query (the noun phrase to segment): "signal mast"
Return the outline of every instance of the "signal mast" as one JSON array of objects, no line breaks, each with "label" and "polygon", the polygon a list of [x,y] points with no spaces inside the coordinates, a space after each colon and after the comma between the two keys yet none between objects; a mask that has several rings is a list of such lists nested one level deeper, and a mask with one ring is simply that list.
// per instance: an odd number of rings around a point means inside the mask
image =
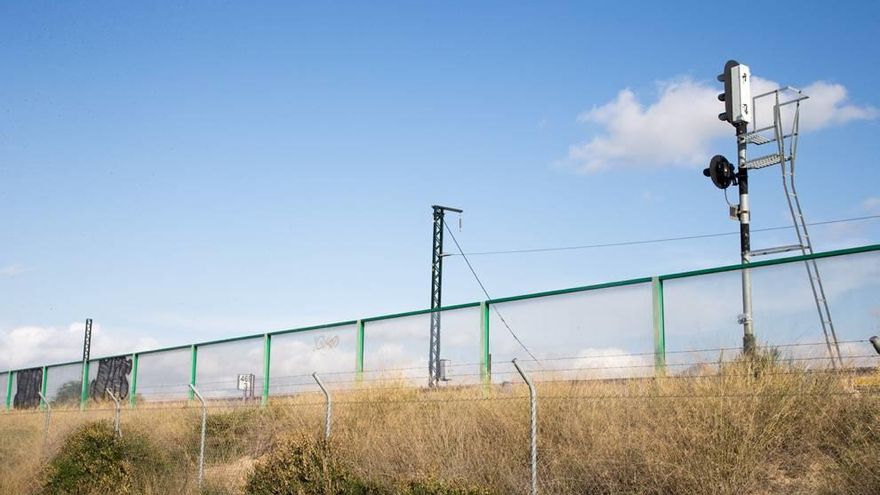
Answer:
[{"label": "signal mast", "polygon": [[[754,96],[751,95],[751,76],[749,66],[730,59],[717,79],[724,84],[724,92],[718,95],[718,99],[725,103],[725,110],[718,118],[733,125],[736,131],[737,163],[736,168],[722,155],[715,155],[703,173],[717,187],[724,190],[731,185],[738,185],[740,203],[730,207],[730,217],[739,221],[741,261],[744,266],[749,264],[753,256],[770,255],[799,250],[802,255],[813,254],[813,249],[795,184],[795,165],[799,132],[799,115],[800,103],[808,98],[802,91],[788,86]],[[757,250],[751,250],[748,172],[777,165],[781,167],[783,188],[798,240],[797,244]],[[817,263],[813,258],[804,261],[832,366],[842,365],[838,342]],[[742,269],[742,311],[737,320],[743,327],[743,353],[753,355],[756,345],[752,314],[752,299],[750,269]],[[771,144],[773,152],[748,160],[747,155],[749,146],[758,147]],[[770,117],[766,123],[760,123],[755,109],[759,106],[768,109]]]}]

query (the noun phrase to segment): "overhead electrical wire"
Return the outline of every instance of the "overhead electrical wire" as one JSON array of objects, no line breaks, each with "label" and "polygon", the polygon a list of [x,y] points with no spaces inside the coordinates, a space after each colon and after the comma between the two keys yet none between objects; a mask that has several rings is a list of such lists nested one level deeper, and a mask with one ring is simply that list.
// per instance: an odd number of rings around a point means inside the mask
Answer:
[{"label": "overhead electrical wire", "polygon": [[[462,253],[450,253],[449,256],[473,256],[551,252],[629,246],[691,240],[738,235],[739,231],[712,233],[649,239],[612,242],[569,246],[489,251]],[[808,226],[817,226],[880,219],[880,215],[871,215],[866,216],[807,223]],[[794,228],[794,226],[776,226],[763,228],[753,228],[750,232],[764,232],[785,230]]]},{"label": "overhead electrical wire", "polygon": [[[443,223],[446,230],[451,236],[460,256],[462,256],[468,267],[484,294],[487,300],[492,299],[468,258],[466,253],[464,253],[454,234],[444,219]],[[510,334],[520,346],[531,358],[535,363],[541,366],[540,362],[537,358],[520,339],[515,333],[495,305],[490,305]]]}]

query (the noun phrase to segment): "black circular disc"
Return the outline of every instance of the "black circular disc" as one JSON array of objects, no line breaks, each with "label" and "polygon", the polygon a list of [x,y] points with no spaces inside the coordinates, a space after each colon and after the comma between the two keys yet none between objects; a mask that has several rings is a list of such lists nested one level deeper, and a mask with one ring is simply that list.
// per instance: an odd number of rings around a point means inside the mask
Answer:
[{"label": "black circular disc", "polygon": [[721,189],[725,189],[729,187],[733,181],[734,175],[733,165],[722,155],[716,155],[710,160],[709,169],[709,175],[714,185]]}]

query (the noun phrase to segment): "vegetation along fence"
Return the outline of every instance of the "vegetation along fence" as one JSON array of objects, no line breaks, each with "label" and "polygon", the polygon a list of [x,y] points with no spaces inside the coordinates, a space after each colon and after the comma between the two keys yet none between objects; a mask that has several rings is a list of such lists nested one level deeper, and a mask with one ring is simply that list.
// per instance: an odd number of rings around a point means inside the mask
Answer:
[{"label": "vegetation along fence", "polygon": [[[441,356],[445,360],[447,385],[515,382],[518,376],[510,361],[517,356],[525,372],[568,379],[639,377],[695,373],[736,357],[741,344],[741,277],[742,264],[462,304],[439,309],[442,327]],[[0,373],[0,406],[8,410],[60,405],[87,407],[92,400],[106,402],[110,394],[134,407],[151,403],[192,400],[195,386],[207,401],[236,399],[266,403],[273,397],[291,396],[316,386],[311,373],[317,373],[329,383],[353,383],[391,377],[418,385],[426,384],[431,310],[421,310],[131,353]],[[780,357],[812,369],[832,367],[805,264],[814,259],[821,271],[843,364],[851,368],[875,366],[877,357],[867,338],[880,330],[880,244],[759,262],[749,264],[754,302],[753,317],[755,332],[763,346],[776,349]]]}]

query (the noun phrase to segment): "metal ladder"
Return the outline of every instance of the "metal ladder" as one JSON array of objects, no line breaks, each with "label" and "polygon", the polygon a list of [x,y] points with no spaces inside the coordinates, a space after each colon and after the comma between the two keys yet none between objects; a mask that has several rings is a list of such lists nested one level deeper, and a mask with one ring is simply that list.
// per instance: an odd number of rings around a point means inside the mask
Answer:
[{"label": "metal ladder", "polygon": [[[814,254],[807,225],[799,199],[795,183],[795,165],[799,132],[799,116],[800,102],[809,97],[798,90],[790,86],[754,96],[752,108],[756,110],[758,101],[762,99],[772,99],[772,110],[773,124],[758,129],[757,118],[754,123],[754,129],[743,137],[746,143],[759,146],[776,142],[776,152],[746,162],[745,167],[751,169],[758,169],[780,164],[784,192],[798,241],[795,245],[752,251],[752,255],[760,256],[798,250],[804,255]],[[809,259],[804,262],[822,329],[831,363],[834,368],[843,367],[839,346],[825,291],[816,259]],[[783,120],[783,110],[791,111],[791,128],[786,132]]]}]

